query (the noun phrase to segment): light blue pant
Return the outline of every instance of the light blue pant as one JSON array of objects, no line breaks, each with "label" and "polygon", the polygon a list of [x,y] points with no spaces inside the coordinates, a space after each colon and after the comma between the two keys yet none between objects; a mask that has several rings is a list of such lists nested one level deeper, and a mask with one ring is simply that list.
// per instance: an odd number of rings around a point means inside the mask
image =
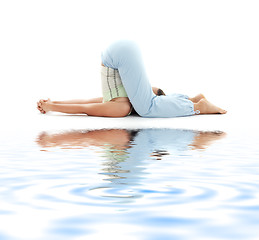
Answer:
[{"label": "light blue pant", "polygon": [[174,117],[194,115],[194,106],[192,102],[188,100],[188,96],[180,94],[174,94],[163,96],[156,96],[153,92],[150,83],[146,74],[140,51],[138,47],[134,42],[127,40],[121,40],[110,45],[102,54],[102,61],[104,65],[111,68],[118,69],[122,81],[131,103],[138,114],[143,117]]}]

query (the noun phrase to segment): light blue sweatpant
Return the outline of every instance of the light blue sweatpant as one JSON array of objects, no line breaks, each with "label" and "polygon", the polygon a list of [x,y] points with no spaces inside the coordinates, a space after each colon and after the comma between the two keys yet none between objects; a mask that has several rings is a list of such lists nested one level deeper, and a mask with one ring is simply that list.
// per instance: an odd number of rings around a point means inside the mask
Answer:
[{"label": "light blue sweatpant", "polygon": [[150,83],[146,74],[140,51],[138,47],[134,42],[127,40],[121,40],[110,45],[102,54],[102,61],[105,66],[118,70],[123,84],[131,103],[138,114],[143,117],[174,117],[194,115],[194,106],[192,102],[188,100],[188,96],[180,94],[174,94],[163,96],[156,96],[153,92]]}]

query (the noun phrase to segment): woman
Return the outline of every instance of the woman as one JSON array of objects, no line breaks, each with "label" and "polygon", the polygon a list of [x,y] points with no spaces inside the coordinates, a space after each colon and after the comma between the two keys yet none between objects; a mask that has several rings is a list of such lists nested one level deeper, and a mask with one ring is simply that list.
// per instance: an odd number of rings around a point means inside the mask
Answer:
[{"label": "woman", "polygon": [[76,114],[79,113],[84,113],[91,116],[112,117],[123,117],[129,115],[132,110],[132,106],[139,115],[143,117],[175,117],[188,116],[198,114],[212,114],[217,113],[224,114],[228,112],[212,104],[201,94],[193,98],[180,94],[164,95],[162,89],[152,88],[147,77],[139,48],[135,43],[127,40],[123,40],[114,43],[107,48],[102,54],[102,68],[101,72],[102,76],[103,98],[99,98],[87,100],[58,101],[42,100],[38,101],[38,109],[43,113],[51,111]]}]

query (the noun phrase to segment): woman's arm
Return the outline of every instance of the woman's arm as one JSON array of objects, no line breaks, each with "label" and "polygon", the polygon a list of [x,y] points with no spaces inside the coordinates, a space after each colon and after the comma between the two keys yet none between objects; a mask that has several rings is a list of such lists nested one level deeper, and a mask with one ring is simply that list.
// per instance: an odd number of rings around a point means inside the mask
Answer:
[{"label": "woman's arm", "polygon": [[38,104],[38,109],[43,113],[45,113],[49,111],[59,112],[73,114],[86,114],[90,116],[111,117],[124,117],[128,115],[130,113],[131,109],[131,105],[130,103],[125,101],[121,102],[113,102],[113,101],[102,103],[80,104],[56,104],[52,102],[49,100],[46,101],[40,100]]},{"label": "woman's arm", "polygon": [[[52,103],[57,104],[82,104],[97,103],[101,103],[103,102],[103,98],[101,97],[97,98],[89,99],[76,99],[72,100],[58,101],[52,101]],[[154,94],[158,95],[157,94],[157,92],[159,89],[160,88],[152,87]]]},{"label": "woman's arm", "polygon": [[103,102],[103,98],[101,97],[97,98],[89,99],[77,99],[73,100],[57,101],[52,101],[52,103],[57,104],[82,104],[97,103],[101,103]]}]

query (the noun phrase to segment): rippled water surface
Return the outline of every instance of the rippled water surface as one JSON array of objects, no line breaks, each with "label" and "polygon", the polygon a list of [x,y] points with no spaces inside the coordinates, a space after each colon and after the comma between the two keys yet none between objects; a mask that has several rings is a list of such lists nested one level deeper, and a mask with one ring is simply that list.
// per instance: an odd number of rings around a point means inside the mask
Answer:
[{"label": "rippled water surface", "polygon": [[243,134],[236,132],[229,133],[221,132],[208,132],[177,129],[114,129],[92,130],[85,129],[78,131],[68,131],[29,133],[6,133],[1,134],[0,157],[0,239],[102,239],[233,239],[258,239],[259,233],[259,160],[258,135],[254,132]]}]

